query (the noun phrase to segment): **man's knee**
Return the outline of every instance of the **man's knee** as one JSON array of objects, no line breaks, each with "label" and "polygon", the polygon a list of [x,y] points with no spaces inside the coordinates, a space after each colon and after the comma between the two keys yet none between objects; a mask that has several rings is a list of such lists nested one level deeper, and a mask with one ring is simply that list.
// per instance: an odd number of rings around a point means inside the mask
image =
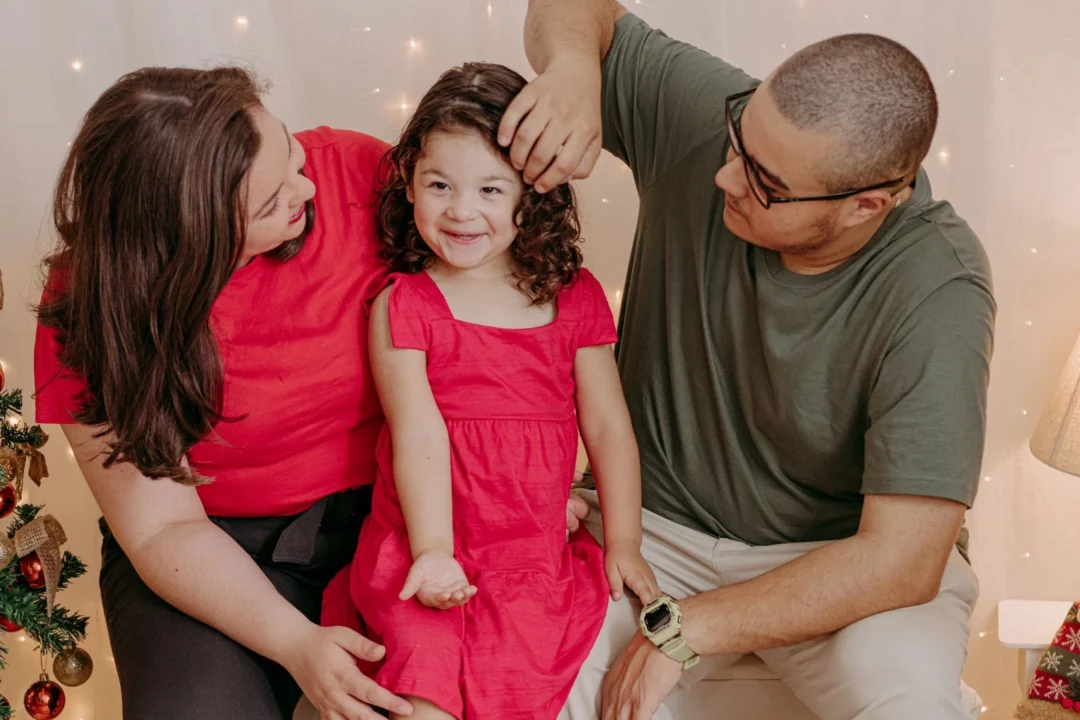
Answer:
[{"label": "man's knee", "polygon": [[970,717],[961,700],[961,676],[966,656],[967,632],[965,619],[955,618],[946,613],[931,613],[917,607],[874,616],[840,631],[826,645],[826,651],[820,659],[826,666],[820,671],[832,675],[832,681],[822,684],[838,696],[835,701],[838,706],[846,705],[849,709],[837,715],[837,719],[859,718],[863,720],[897,720],[922,717],[949,720]]}]

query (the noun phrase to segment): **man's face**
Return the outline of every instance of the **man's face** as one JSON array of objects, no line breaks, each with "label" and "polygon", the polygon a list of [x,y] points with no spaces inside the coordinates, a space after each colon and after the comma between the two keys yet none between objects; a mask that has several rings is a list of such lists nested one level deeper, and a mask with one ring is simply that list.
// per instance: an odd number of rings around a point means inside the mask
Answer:
[{"label": "man's face", "polygon": [[829,194],[829,189],[823,186],[816,171],[827,163],[834,144],[831,138],[800,129],[782,116],[773,101],[766,82],[747,101],[743,100],[734,107],[734,121],[740,131],[746,157],[739,156],[730,148],[725,163],[715,176],[716,185],[726,193],[724,222],[734,234],[751,244],[788,254],[808,254],[820,251],[839,235],[843,228],[861,220],[852,214],[858,211],[859,197],[842,200],[772,204],[767,210],[756,197],[751,185],[757,181],[753,172],[747,173],[744,162],[752,162],[762,182],[773,197],[809,197]]}]

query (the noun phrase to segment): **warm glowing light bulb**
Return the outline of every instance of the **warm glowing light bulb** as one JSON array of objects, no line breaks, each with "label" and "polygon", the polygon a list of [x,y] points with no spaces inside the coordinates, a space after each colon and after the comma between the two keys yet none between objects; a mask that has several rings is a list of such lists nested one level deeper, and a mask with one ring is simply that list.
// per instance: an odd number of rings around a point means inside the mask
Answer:
[{"label": "warm glowing light bulb", "polygon": [[239,16],[235,18],[235,23],[237,27],[242,28],[247,28],[249,24],[249,19],[245,16]]},{"label": "warm glowing light bulb", "polygon": [[76,58],[71,62],[71,68],[76,72],[80,72],[83,68],[83,63],[80,59]]}]

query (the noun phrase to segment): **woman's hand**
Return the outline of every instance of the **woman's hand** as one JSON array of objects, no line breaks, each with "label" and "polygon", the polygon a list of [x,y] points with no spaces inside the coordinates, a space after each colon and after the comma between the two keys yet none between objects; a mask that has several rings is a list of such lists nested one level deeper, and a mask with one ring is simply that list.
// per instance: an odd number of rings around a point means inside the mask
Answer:
[{"label": "woman's hand", "polygon": [[469,583],[461,567],[451,554],[440,551],[430,551],[420,555],[414,560],[399,598],[406,601],[415,595],[420,602],[428,607],[445,610],[463,605],[476,594],[477,588]]},{"label": "woman's hand", "polygon": [[624,585],[629,587],[644,605],[658,598],[659,588],[653,570],[641,555],[639,543],[625,543],[623,544],[608,544],[605,551],[605,568],[613,600],[622,599]]},{"label": "woman's hand", "polygon": [[380,707],[401,715],[412,714],[411,704],[392,694],[362,674],[356,664],[356,660],[379,661],[386,652],[383,647],[344,627],[321,627],[311,623],[292,644],[283,665],[296,681],[308,699],[318,711],[322,720],[383,720],[371,707]]}]

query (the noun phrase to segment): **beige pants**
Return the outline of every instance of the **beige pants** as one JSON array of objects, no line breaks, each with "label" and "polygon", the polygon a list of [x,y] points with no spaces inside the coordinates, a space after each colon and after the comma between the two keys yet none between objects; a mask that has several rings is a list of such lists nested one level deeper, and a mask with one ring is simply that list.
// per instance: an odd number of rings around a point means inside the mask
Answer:
[{"label": "beige pants", "polygon": [[[955,549],[946,568],[938,597],[925,605],[878,614],[831,634],[801,644],[757,653],[767,666],[822,720],[971,720],[961,701],[961,674],[967,652],[969,618],[978,595],[976,575]],[[643,555],[654,569],[661,589],[676,598],[687,596],[746,581],[789,562],[828,543],[807,543],[757,547],[706,535],[645,511],[643,519]],[[596,645],[584,665],[559,720],[591,720],[598,717],[601,685],[605,674],[636,631],[640,603],[626,598],[609,604],[608,614]],[[740,656],[710,656],[682,675],[681,689],[713,676],[737,660]],[[602,534],[595,492],[582,492],[592,507],[588,527],[599,540]],[[710,709],[707,720],[724,720],[723,708]],[[662,706],[655,719],[672,720],[671,712]]]}]

